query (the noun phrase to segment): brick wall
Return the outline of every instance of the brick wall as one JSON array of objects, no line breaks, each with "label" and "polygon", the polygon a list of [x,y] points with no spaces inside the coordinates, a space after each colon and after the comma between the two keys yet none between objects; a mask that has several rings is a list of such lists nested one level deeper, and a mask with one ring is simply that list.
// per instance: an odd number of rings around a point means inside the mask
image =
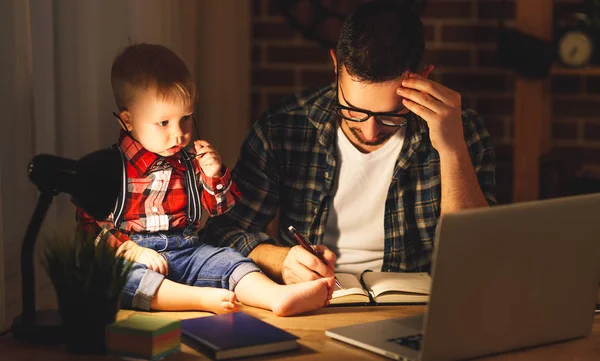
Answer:
[{"label": "brick wall", "polygon": [[[512,193],[512,139],[514,91],[515,78],[512,73],[495,65],[497,17],[501,10],[500,0],[430,0],[422,18],[426,31],[427,46],[425,62],[436,66],[431,78],[461,93],[466,104],[475,109],[483,116],[496,146],[498,157],[497,172],[498,198],[501,203],[510,202]],[[306,39],[288,23],[279,10],[276,0],[253,0],[252,99],[252,119],[256,120],[261,112],[278,101],[283,95],[306,88],[325,84],[333,79],[333,67],[326,48],[314,41]],[[600,98],[600,76],[563,75],[551,77],[551,87],[553,95],[552,114],[552,143],[560,157],[568,160],[582,159],[587,163],[600,163],[600,122],[598,102]],[[555,13],[566,13],[575,8],[581,0],[556,0]],[[326,4],[342,11],[360,1],[324,1]],[[514,19],[515,3],[509,0],[506,7],[507,25],[511,25]],[[334,40],[339,24],[332,23],[325,32]]]}]

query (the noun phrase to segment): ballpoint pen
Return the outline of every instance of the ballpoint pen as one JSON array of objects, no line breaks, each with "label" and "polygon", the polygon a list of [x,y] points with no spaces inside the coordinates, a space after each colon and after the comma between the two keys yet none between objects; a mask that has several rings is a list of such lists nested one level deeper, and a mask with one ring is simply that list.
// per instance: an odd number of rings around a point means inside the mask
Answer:
[{"label": "ballpoint pen", "polygon": [[[317,252],[312,245],[304,235],[297,231],[294,226],[289,225],[288,229],[290,233],[294,238],[297,242],[301,246],[312,254],[319,258],[323,263],[326,263],[322,255]],[[343,288],[337,278],[335,276],[335,283],[339,288]]]}]

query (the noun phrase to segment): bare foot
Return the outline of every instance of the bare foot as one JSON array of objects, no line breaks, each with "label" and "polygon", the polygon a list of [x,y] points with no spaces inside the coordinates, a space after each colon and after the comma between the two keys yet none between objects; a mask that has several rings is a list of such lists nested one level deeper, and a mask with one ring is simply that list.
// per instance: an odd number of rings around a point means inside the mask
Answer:
[{"label": "bare foot", "polygon": [[217,314],[222,314],[234,312],[238,310],[235,293],[231,291],[224,289],[208,287],[202,287],[201,290],[202,296],[199,302],[199,310],[211,312]]},{"label": "bare foot", "polygon": [[318,309],[324,307],[329,303],[333,289],[334,279],[334,277],[318,279],[313,281],[289,285],[281,286],[281,290],[276,296],[272,304],[272,310],[275,315],[280,316],[290,316]]}]

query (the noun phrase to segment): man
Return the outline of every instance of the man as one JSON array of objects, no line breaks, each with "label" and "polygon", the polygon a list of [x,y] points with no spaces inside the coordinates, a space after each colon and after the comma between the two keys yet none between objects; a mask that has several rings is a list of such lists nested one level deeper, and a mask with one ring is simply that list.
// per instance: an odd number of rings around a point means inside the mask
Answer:
[{"label": "man", "polygon": [[[495,156],[490,137],[481,118],[471,110],[462,110],[460,94],[427,78],[431,65],[417,74],[424,49],[423,27],[419,17],[400,1],[372,1],[361,6],[347,18],[342,28],[336,51],[331,51],[336,77],[336,84],[292,98],[277,108],[267,111],[255,125],[244,143],[233,177],[242,192],[242,198],[231,212],[208,222],[204,241],[229,245],[249,256],[270,276],[285,283],[293,283],[331,276],[334,271],[357,273],[365,269],[388,271],[429,271],[436,225],[440,214],[495,204]],[[291,224],[314,243],[324,262],[294,243],[286,230]],[[266,234],[265,228],[279,212],[278,241]]]}]

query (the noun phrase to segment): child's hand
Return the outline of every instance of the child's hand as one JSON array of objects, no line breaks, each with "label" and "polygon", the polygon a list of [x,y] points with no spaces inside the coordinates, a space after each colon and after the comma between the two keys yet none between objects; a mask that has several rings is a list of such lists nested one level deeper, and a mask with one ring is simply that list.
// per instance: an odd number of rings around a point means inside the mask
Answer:
[{"label": "child's hand", "polygon": [[168,264],[165,258],[157,252],[151,249],[143,247],[141,247],[137,257],[134,261],[140,263],[145,264],[149,269],[162,274],[166,276],[168,275]]},{"label": "child's hand", "polygon": [[221,174],[222,160],[220,154],[207,142],[203,140],[198,140],[194,142],[195,151],[198,155],[196,159],[197,159],[202,170],[206,176],[211,177],[220,177],[223,175]]},{"label": "child's hand", "polygon": [[146,265],[150,269],[164,275],[168,275],[168,264],[165,258],[155,251],[151,249],[139,246],[134,241],[126,241],[121,245],[117,251],[117,255],[121,256],[127,260],[132,261]]}]

